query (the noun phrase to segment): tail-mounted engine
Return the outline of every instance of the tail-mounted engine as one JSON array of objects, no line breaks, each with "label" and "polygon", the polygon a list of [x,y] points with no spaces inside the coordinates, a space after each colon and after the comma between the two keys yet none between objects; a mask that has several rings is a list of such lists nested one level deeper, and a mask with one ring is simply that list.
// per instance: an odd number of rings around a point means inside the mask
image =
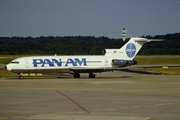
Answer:
[{"label": "tail-mounted engine", "polygon": [[117,54],[119,50],[120,49],[106,49],[102,50],[102,53],[105,55],[111,54],[109,55]]},{"label": "tail-mounted engine", "polygon": [[112,61],[112,65],[122,66],[120,67],[124,66],[128,66],[137,64],[138,63],[134,60],[123,60],[117,59],[113,59]]}]

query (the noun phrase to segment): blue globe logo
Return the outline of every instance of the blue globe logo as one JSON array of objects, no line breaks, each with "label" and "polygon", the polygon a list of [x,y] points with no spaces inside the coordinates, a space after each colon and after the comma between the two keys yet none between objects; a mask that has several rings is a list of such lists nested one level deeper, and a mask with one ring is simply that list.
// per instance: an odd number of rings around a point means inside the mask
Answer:
[{"label": "blue globe logo", "polygon": [[127,43],[126,49],[126,53],[129,58],[131,58],[135,55],[136,51],[136,47],[133,43],[129,43],[128,45]]}]

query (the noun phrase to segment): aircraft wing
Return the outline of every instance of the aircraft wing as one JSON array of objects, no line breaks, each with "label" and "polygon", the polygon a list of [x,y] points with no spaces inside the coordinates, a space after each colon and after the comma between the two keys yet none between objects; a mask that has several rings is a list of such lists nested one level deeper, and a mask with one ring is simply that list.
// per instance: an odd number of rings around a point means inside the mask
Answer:
[{"label": "aircraft wing", "polygon": [[114,70],[112,68],[104,67],[71,67],[68,69],[74,72],[82,73],[95,72],[101,72]]},{"label": "aircraft wing", "polygon": [[135,65],[123,67],[116,68],[106,67],[71,67],[68,69],[74,72],[82,73],[95,72],[102,72],[106,71],[119,70],[123,70],[133,68],[145,68],[143,69],[148,68],[163,68],[176,67],[180,67],[180,64],[166,64],[162,65]]},{"label": "aircraft wing", "polygon": [[180,67],[180,64],[164,64],[160,65],[135,65],[129,66],[126,68],[163,68],[176,67]]},{"label": "aircraft wing", "polygon": [[180,67],[180,64],[164,64],[162,65],[135,65],[123,67],[118,68],[114,68],[111,70],[125,70],[133,68],[145,68],[143,69],[150,68],[165,68],[176,67]]}]

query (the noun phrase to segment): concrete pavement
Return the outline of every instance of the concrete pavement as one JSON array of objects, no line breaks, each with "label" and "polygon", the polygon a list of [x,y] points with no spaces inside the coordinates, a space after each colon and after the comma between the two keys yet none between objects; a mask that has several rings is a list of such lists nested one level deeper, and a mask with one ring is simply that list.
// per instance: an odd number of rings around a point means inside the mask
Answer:
[{"label": "concrete pavement", "polygon": [[180,75],[150,75],[121,72],[110,72],[108,73],[97,74],[97,77],[94,79],[90,79],[85,75],[79,79],[75,79],[70,77],[50,78],[52,77],[42,78],[38,78],[30,77],[20,80],[17,78],[0,78],[0,120],[19,119],[40,119],[77,120],[91,120],[89,119],[98,120],[120,120],[170,120],[168,119],[179,120],[180,118]]}]

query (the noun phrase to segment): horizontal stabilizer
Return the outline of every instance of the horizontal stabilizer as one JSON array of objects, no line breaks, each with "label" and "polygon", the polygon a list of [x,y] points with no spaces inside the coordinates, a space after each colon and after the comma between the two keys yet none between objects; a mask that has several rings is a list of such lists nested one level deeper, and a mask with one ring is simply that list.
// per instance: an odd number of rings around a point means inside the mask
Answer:
[{"label": "horizontal stabilizer", "polygon": [[161,41],[165,41],[162,39],[148,39],[148,42],[158,41],[156,42]]},{"label": "horizontal stabilizer", "polygon": [[133,41],[138,42],[146,42],[144,43],[149,42],[150,42],[153,41],[151,42],[156,41],[164,41],[161,39],[153,39],[141,38],[135,38],[135,40]]}]

